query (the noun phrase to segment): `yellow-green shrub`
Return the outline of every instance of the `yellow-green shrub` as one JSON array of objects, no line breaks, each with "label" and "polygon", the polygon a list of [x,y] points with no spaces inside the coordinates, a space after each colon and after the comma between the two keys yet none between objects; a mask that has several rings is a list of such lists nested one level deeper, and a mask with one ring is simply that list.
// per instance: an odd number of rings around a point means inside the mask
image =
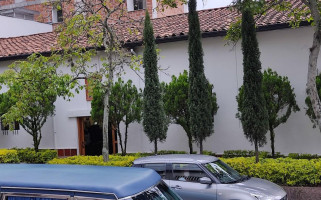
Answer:
[{"label": "yellow-green shrub", "polygon": [[16,150],[0,149],[0,163],[18,163],[20,162],[19,159],[18,155]]},{"label": "yellow-green shrub", "polygon": [[309,160],[301,159],[282,158],[274,159],[261,159],[259,163],[255,164],[255,158],[253,157],[247,158],[242,157],[238,158],[231,158],[227,159],[223,158],[222,160],[228,164],[233,168],[242,174],[250,176],[255,177],[266,179],[278,184],[282,185],[297,186],[316,186],[321,184],[321,159],[313,159]]},{"label": "yellow-green shrub", "polygon": [[75,156],[64,158],[56,158],[48,162],[48,164],[69,164],[88,165],[96,165],[111,166],[115,166],[130,167],[133,163],[134,160],[138,158],[139,157],[133,156],[117,156],[111,155],[109,156],[110,160],[108,162],[104,162],[102,156]]}]

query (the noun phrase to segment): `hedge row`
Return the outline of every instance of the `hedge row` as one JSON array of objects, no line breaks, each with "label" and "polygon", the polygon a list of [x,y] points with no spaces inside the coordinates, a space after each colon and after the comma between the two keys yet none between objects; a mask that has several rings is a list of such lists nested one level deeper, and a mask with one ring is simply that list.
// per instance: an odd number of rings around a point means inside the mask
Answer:
[{"label": "hedge row", "polygon": [[255,157],[246,158],[242,157],[240,158],[222,158],[222,160],[228,164],[233,168],[242,174],[247,175],[252,177],[256,177],[266,179],[273,182],[281,185],[296,186],[319,186],[321,183],[321,159],[310,159],[312,160],[302,159],[283,158],[273,159],[261,159],[259,163],[255,163]]},{"label": "hedge row", "polygon": [[27,148],[25,149],[16,149],[20,162],[25,163],[35,163],[37,164],[46,163],[51,160],[58,157],[57,152],[56,150],[48,150],[50,149],[44,150],[40,150],[37,152],[33,151],[35,150],[31,148]]},{"label": "hedge row", "polygon": [[57,151],[55,150],[40,150],[39,152],[35,152],[33,149],[29,148],[25,149],[9,149],[11,150],[5,149],[0,149],[0,163],[47,163],[48,161],[53,159],[57,157]]},{"label": "hedge row", "polygon": [[88,165],[94,165],[113,166],[117,166],[128,167],[132,166],[134,160],[138,158],[138,156],[127,156],[109,155],[109,160],[108,162],[104,162],[102,156],[75,156],[63,158],[56,158],[48,162],[48,164],[69,164]]}]

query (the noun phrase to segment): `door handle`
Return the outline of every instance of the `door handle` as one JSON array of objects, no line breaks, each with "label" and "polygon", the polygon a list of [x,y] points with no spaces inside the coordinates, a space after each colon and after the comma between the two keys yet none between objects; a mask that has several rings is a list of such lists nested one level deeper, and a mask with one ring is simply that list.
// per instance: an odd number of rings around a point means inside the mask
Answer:
[{"label": "door handle", "polygon": [[181,190],[183,188],[181,186],[177,185],[173,187],[172,188],[176,190]]}]

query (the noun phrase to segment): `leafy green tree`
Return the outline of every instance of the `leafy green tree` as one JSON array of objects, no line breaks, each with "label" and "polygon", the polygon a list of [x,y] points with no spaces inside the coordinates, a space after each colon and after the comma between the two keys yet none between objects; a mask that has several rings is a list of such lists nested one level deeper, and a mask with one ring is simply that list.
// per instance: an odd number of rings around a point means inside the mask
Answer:
[{"label": "leafy green tree", "polygon": [[[257,13],[257,17],[264,15],[268,9],[275,9],[281,12],[289,12],[288,16],[291,17],[290,25],[295,28],[300,26],[301,21],[305,21],[310,22],[312,26],[314,26],[313,42],[310,51],[308,65],[308,71],[307,86],[306,90],[308,95],[310,99],[311,110],[315,118],[312,121],[315,127],[318,126],[321,131],[321,102],[320,98],[316,83],[317,71],[317,61],[318,61],[321,44],[321,3],[317,0],[300,0],[305,5],[301,7],[294,6],[293,3],[295,1],[271,0],[259,0],[257,1],[252,1],[249,7],[253,12]],[[239,27],[236,22],[230,25],[231,29],[227,30],[227,36],[226,38],[234,43],[239,39],[238,35],[238,31]],[[233,2],[236,8],[240,8],[246,0],[234,0]]]},{"label": "leafy green tree", "polygon": [[[76,79],[82,79],[86,78],[91,81],[92,87],[98,87],[104,91],[103,104],[103,118],[102,122],[103,136],[103,142],[102,152],[104,161],[109,161],[108,143],[109,101],[112,85],[116,76],[122,76],[123,68],[129,66],[135,71],[139,66],[140,56],[136,56],[132,55],[128,48],[124,48],[122,41],[125,41],[121,34],[117,34],[119,28],[124,26],[124,22],[132,22],[127,15],[126,1],[122,0],[110,1],[80,1],[60,0],[58,1],[50,1],[54,4],[59,4],[75,9],[62,9],[64,18],[64,22],[55,30],[58,34],[58,43],[57,48],[52,50],[61,52],[61,58],[65,66],[68,66],[75,80]],[[99,65],[96,65],[92,58],[99,58]],[[135,32],[133,29],[128,32]]]},{"label": "leafy green tree", "polygon": [[[190,130],[190,122],[189,124],[190,116],[188,106],[188,92],[189,84],[188,77],[188,73],[185,69],[184,72],[177,77],[172,75],[172,80],[169,84],[165,84],[164,105],[166,113],[175,124],[182,126],[187,135],[188,139],[188,143],[191,155],[193,152],[193,136]],[[212,109],[211,113],[213,117],[216,113],[218,109],[216,98],[216,94],[212,90],[214,85],[209,84],[208,87],[209,92],[212,94],[211,102],[212,104]]]},{"label": "leafy green tree", "polygon": [[[57,73],[57,56],[46,57],[34,54],[24,61],[18,61],[9,66],[9,69],[0,75],[0,81],[8,90],[3,98],[7,102],[1,101],[1,112],[6,112],[2,115],[2,119],[5,124],[9,124],[12,128],[14,122],[18,121],[21,125],[32,137],[35,151],[38,151],[39,145],[42,138],[42,128],[48,117],[54,115],[55,106],[54,103],[59,96],[73,96],[69,91],[74,85],[70,76]],[[6,108],[5,106],[10,106]]]},{"label": "leafy green tree", "polygon": [[190,130],[196,140],[200,146],[200,154],[204,153],[203,152],[203,141],[214,132],[214,118],[211,111],[213,111],[211,101],[212,93],[208,89],[209,83],[205,76],[204,71],[203,51],[202,47],[201,38],[200,26],[198,14],[196,10],[196,0],[190,0],[188,4],[189,8],[188,18],[189,24],[189,45],[188,49],[189,55],[189,98],[188,103],[190,115]]},{"label": "leafy green tree", "polygon": [[274,129],[287,121],[292,112],[296,112],[300,110],[296,102],[294,90],[291,86],[290,82],[287,77],[278,76],[277,72],[273,71],[269,68],[270,69],[264,71],[262,89],[263,91],[269,118],[269,127],[271,144],[272,154],[273,158],[275,154],[275,134]]},{"label": "leafy green tree", "polygon": [[160,141],[161,142],[165,140],[167,131],[168,125],[164,109],[163,101],[162,92],[161,86],[159,82],[157,62],[157,57],[156,46],[153,29],[150,19],[148,11],[146,11],[146,14],[144,26],[143,40],[144,44],[143,62],[143,66],[145,70],[145,86],[144,90],[143,111],[143,124],[144,130],[148,137],[150,142],[154,142],[154,151],[157,155],[157,142]]},{"label": "leafy green tree", "polygon": [[[292,88],[290,83],[287,77],[278,76],[277,72],[273,71],[269,68],[269,69],[264,71],[263,75],[262,88],[263,92],[269,119],[269,128],[271,144],[272,155],[274,158],[275,152],[275,134],[274,129],[280,125],[286,122],[292,112],[296,112],[300,110],[296,102],[295,97],[294,89]],[[244,95],[244,87],[242,86],[239,93],[237,99]]]},{"label": "leafy green tree", "polygon": [[262,89],[262,76],[261,69],[260,54],[257,40],[256,35],[255,27],[255,23],[252,10],[250,8],[251,0],[245,0],[245,6],[241,9],[242,15],[242,41],[243,63],[243,72],[244,70],[243,82],[244,92],[237,98],[239,115],[238,116],[241,121],[244,133],[246,137],[255,147],[256,158],[256,162],[260,161],[259,160],[259,155],[258,148],[266,144],[266,133],[268,129],[268,114],[265,103],[264,95]]},{"label": "leafy green tree", "polygon": [[[109,120],[116,128],[122,153],[122,155],[126,155],[127,144],[128,138],[128,128],[131,123],[135,122],[140,122],[141,118],[142,106],[142,98],[135,85],[132,85],[132,81],[130,80],[125,83],[120,77],[118,81],[113,84],[111,91],[111,95],[109,101],[109,107],[110,105],[109,114]],[[103,103],[104,91],[99,88],[94,88],[93,93],[93,97],[91,114],[93,119],[102,125],[103,117]],[[125,125],[125,140],[123,143],[120,127],[122,121]]]}]

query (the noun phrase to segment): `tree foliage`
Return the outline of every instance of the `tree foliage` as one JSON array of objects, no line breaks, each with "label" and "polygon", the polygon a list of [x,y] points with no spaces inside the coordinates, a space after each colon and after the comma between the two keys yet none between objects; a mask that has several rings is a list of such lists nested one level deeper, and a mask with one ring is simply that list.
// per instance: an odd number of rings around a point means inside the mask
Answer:
[{"label": "tree foliage", "polygon": [[274,129],[287,121],[292,112],[296,112],[300,110],[296,102],[294,90],[291,86],[290,82],[287,77],[278,76],[277,72],[276,72],[269,69],[264,71],[263,78],[262,89],[263,91],[269,118],[269,127],[271,144],[272,154],[273,158],[275,154],[275,147],[274,143],[275,139],[275,134]]},{"label": "tree foliage", "polygon": [[[113,82],[115,76],[120,76],[123,72],[124,66],[129,66],[133,69],[137,69],[139,57],[133,56],[128,49],[124,48],[122,35],[116,33],[123,27],[125,23],[132,21],[127,14],[126,1],[121,0],[113,1],[107,1],[101,0],[90,1],[86,0],[82,1],[60,0],[62,6],[68,6],[67,12],[64,12],[64,24],[55,30],[58,32],[58,48],[62,54],[62,59],[65,65],[68,65],[75,79],[82,79],[86,78],[91,81],[92,87],[97,87],[104,91],[103,104],[103,118],[102,122],[103,134],[103,146],[102,153],[105,161],[109,160],[108,143],[109,98]],[[93,63],[93,57],[99,60],[98,64]]]},{"label": "tree foliage", "polygon": [[[191,155],[193,152],[193,136],[190,130],[190,122],[189,124],[190,117],[188,105],[188,92],[189,84],[188,77],[188,73],[185,69],[184,72],[177,77],[172,75],[172,80],[169,84],[165,84],[164,105],[166,113],[172,121],[172,122],[181,126],[187,134],[190,153]],[[216,94],[212,91],[214,86],[210,83],[208,86],[208,92],[212,94],[211,99],[212,107],[211,114],[213,118],[217,112],[218,108],[216,98]]]},{"label": "tree foliage", "polygon": [[[111,91],[111,95],[109,101],[109,107],[110,105],[109,114],[109,120],[116,128],[121,149],[122,155],[126,155],[127,144],[128,138],[128,128],[130,123],[136,122],[140,122],[141,118],[142,106],[142,97],[137,88],[133,85],[131,79],[125,83],[120,77],[118,81],[113,84]],[[102,125],[103,117],[103,103],[104,91],[98,88],[94,88],[93,97],[91,115],[95,121]],[[125,124],[125,135],[124,143],[122,136],[120,126],[122,122]]]},{"label": "tree foliage", "polygon": [[[255,146],[256,156],[256,161],[259,162],[258,153],[258,147],[263,146],[266,142],[266,133],[268,129],[268,114],[266,108],[265,102],[264,95],[262,91],[262,76],[261,69],[260,54],[257,39],[256,37],[255,24],[252,10],[246,7],[241,10],[242,14],[242,42],[243,64],[243,72],[244,70],[243,83],[244,91],[241,96],[237,97],[239,114],[238,116],[241,121],[244,133],[247,139]],[[251,2],[251,0],[246,0],[247,3]]]},{"label": "tree foliage", "polygon": [[[264,94],[264,98],[266,103],[266,108],[268,113],[269,123],[270,138],[271,142],[272,155],[274,158],[275,152],[275,134],[274,129],[281,124],[286,123],[287,119],[288,119],[292,112],[296,112],[300,110],[296,102],[295,97],[294,89],[292,88],[290,83],[287,77],[278,76],[277,72],[273,71],[269,68],[269,69],[264,71],[263,75],[262,86],[262,90]],[[242,86],[239,91],[237,99],[244,95],[244,87]]]},{"label": "tree foliage", "polygon": [[203,141],[214,132],[214,119],[212,113],[212,106],[211,101],[212,93],[209,92],[208,88],[209,83],[205,75],[204,71],[203,50],[201,40],[201,36],[199,19],[198,14],[196,10],[196,0],[190,0],[188,4],[189,8],[188,18],[189,24],[189,44],[188,48],[189,56],[189,98],[188,103],[190,115],[190,130],[194,136],[195,140],[197,141],[200,146],[200,153],[203,154]]},{"label": "tree foliage", "polygon": [[143,124],[144,130],[148,137],[150,142],[154,142],[154,151],[157,155],[157,142],[159,141],[163,142],[166,138],[168,124],[164,109],[163,101],[162,92],[161,86],[159,82],[157,62],[157,57],[156,46],[153,29],[148,12],[147,10],[145,19],[143,39],[144,45],[143,61],[143,65],[145,72],[145,85],[144,92],[143,115]]},{"label": "tree foliage", "polygon": [[72,96],[70,90],[74,85],[70,76],[58,72],[57,63],[57,56],[46,57],[34,54],[24,61],[18,61],[9,66],[9,69],[0,75],[0,81],[8,90],[3,97],[0,105],[1,109],[3,123],[12,125],[17,120],[21,125],[32,137],[35,150],[38,151],[39,146],[42,136],[42,128],[48,117],[54,115],[55,106],[54,103],[59,96]]}]

